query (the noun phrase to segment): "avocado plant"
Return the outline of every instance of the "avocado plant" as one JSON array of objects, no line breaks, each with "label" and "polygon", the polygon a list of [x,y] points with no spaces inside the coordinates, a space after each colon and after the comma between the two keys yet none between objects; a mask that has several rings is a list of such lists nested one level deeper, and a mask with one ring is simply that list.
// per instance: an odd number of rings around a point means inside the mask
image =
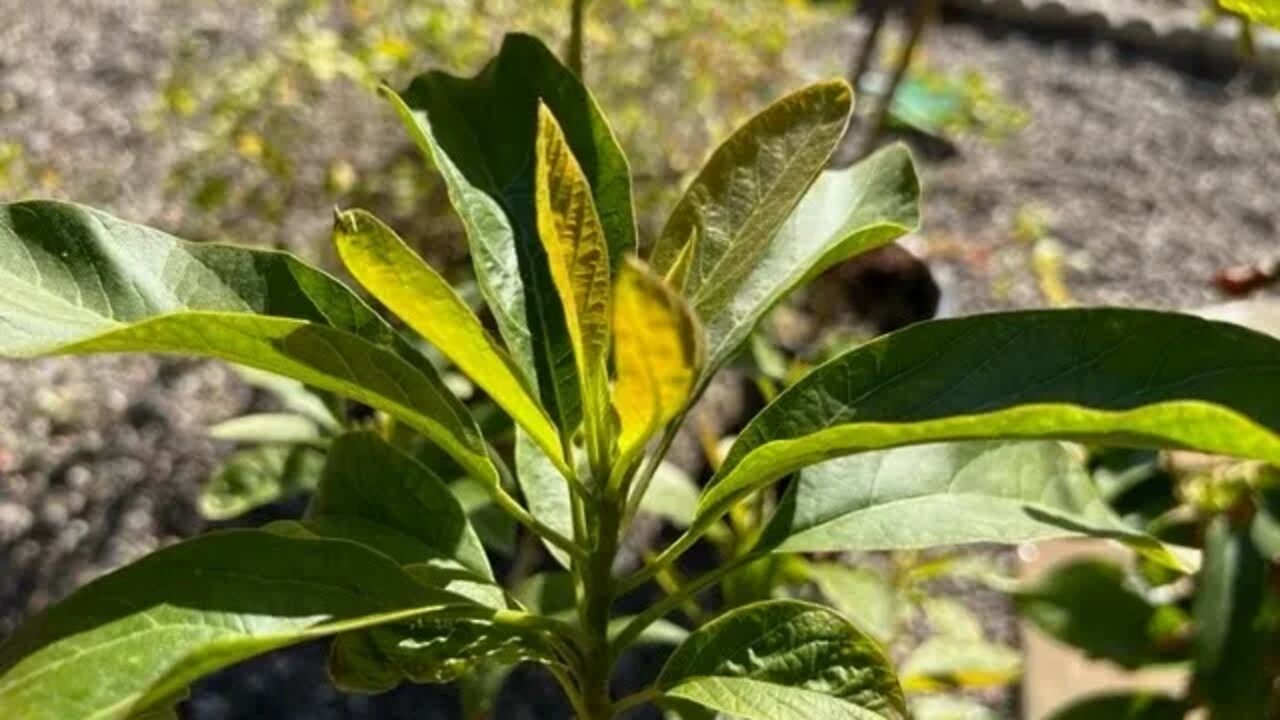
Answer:
[{"label": "avocado plant", "polygon": [[[336,213],[333,238],[346,269],[383,307],[439,352],[512,420],[518,431],[510,453],[494,444],[414,341],[339,281],[283,252],[187,242],[76,204],[34,201],[0,207],[0,353],[8,357],[145,352],[211,357],[271,372],[372,408],[390,421],[334,436],[306,516],[256,529],[221,530],[170,546],[94,581],[17,630],[0,649],[0,717],[44,720],[172,717],[192,681],[245,658],[303,641],[330,637],[329,673],[340,689],[373,693],[407,682],[448,682],[481,668],[521,662],[541,663],[559,681],[578,718],[601,720],[645,704],[764,720],[906,718],[904,695],[889,660],[874,640],[832,608],[786,599],[745,604],[687,633],[648,688],[617,698],[609,685],[618,656],[681,604],[742,566],[774,553],[909,548],[1091,534],[1127,542],[1155,562],[1186,570],[1186,554],[1120,522],[1067,460],[1059,439],[1123,446],[1180,448],[1280,463],[1280,341],[1242,328],[1171,313],[1118,309],[1013,312],[921,323],[839,354],[779,395],[747,425],[700,496],[686,530],[637,571],[615,572],[620,541],[689,408],[746,342],[760,318],[791,291],[840,260],[889,242],[916,227],[919,185],[908,152],[893,146],[844,171],[823,171],[848,122],[853,94],[843,81],[822,82],[783,98],[748,121],[711,155],[640,260],[627,161],[589,91],[538,40],[515,34],[479,74],[467,79],[432,71],[386,98],[444,181],[467,234],[478,283],[496,332],[386,225],[359,209]],[[398,451],[392,433],[417,432],[548,548],[573,578],[575,616],[543,613],[498,583],[468,517],[439,471]],[[631,617],[616,617],[614,603],[675,563],[747,495],[807,468],[834,459],[793,479],[752,545]]]}]

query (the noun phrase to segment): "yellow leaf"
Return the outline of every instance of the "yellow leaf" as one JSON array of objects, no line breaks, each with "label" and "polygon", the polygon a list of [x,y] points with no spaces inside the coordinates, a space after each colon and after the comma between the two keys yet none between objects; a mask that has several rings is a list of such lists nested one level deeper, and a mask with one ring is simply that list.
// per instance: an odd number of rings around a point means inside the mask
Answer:
[{"label": "yellow leaf", "polygon": [[594,469],[603,468],[609,455],[607,362],[610,334],[610,285],[608,248],[589,185],[556,120],[546,106],[540,105],[536,153],[535,189],[538,233],[546,251],[551,276],[562,305],[581,383],[588,452]]},{"label": "yellow leaf", "polygon": [[620,451],[624,456],[644,445],[657,429],[668,422],[683,408],[703,360],[703,348],[700,331],[686,304],[673,289],[638,261],[628,259],[620,268],[613,299],[616,375],[614,402],[620,421]]},{"label": "yellow leaf", "polygon": [[436,347],[479,386],[526,431],[559,467],[564,467],[557,431],[531,393],[525,380],[507,354],[485,330],[480,321],[448,282],[428,265],[389,228],[370,213],[354,210],[340,213],[335,221],[334,238],[340,257],[353,276],[380,301],[414,330]]}]

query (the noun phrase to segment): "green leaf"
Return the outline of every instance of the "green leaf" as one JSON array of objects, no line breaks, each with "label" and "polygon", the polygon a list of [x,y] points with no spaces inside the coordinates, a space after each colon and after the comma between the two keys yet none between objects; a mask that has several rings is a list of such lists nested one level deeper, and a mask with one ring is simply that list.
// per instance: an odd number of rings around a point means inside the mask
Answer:
[{"label": "green leaf", "polygon": [[1263,620],[1267,591],[1268,564],[1251,541],[1247,527],[1234,527],[1228,516],[1216,516],[1210,523],[1205,535],[1204,564],[1194,602],[1196,683],[1214,720],[1245,720],[1266,717],[1271,681],[1266,668],[1267,658],[1275,644]]},{"label": "green leaf", "polygon": [[700,489],[690,476],[680,468],[663,460],[659,465],[655,472],[645,495],[637,507],[642,511],[647,512],[662,518],[679,527],[687,527],[693,519],[693,514],[697,505]]},{"label": "green leaf", "polygon": [[952,440],[996,438],[1058,438],[1112,445],[1175,447],[1280,462],[1280,405],[1272,401],[1270,389],[1280,382],[1280,341],[1242,328],[1177,314],[1119,309],[1072,310],[1002,313],[922,323],[882,337],[839,356],[811,372],[760,412],[740,435],[699,503],[698,525],[710,525],[743,495],[804,467],[839,456],[897,446]]},{"label": "green leaf", "polygon": [[630,260],[619,268],[613,292],[616,382],[614,392],[614,405],[619,417],[619,446],[623,464],[635,453],[640,452],[654,433],[674,418],[687,404],[702,365],[704,352],[702,330],[681,297],[639,261]]},{"label": "green leaf", "polygon": [[651,263],[656,271],[665,275],[674,268],[687,244],[690,253],[681,263],[681,289],[701,318],[712,317],[726,304],[769,248],[770,242],[824,167],[845,131],[852,108],[852,92],[844,81],[831,81],[808,87],[781,99],[747,122],[717,148],[672,212],[654,248]]},{"label": "green leaf", "polygon": [[508,34],[498,55],[474,78],[464,79],[433,71],[415,79],[402,98],[384,87],[383,94],[390,100],[417,145],[441,173],[467,232],[479,287],[513,356],[535,384],[544,405],[562,430],[572,431],[581,419],[574,362],[566,329],[538,238],[534,202],[534,153],[539,101],[549,107],[563,129],[568,145],[589,183],[613,264],[635,251],[635,223],[631,201],[631,182],[627,161],[594,99],[573,73],[566,69],[542,43],[531,36]]},{"label": "green leaf", "polygon": [[[574,537],[573,512],[569,485],[564,477],[541,450],[521,431],[516,433],[515,458],[517,480],[530,514],[566,537]],[[570,567],[570,556],[561,548],[544,540],[544,546],[556,561],[565,568]]]},{"label": "green leaf", "polygon": [[449,392],[430,363],[341,283],[283,253],[209,244],[195,244],[79,206],[50,202],[28,202],[0,207],[0,342],[0,356],[121,352],[147,352],[200,355],[252,366],[350,397],[398,417],[438,444],[476,478],[496,483],[497,476],[475,422],[461,403]]},{"label": "green leaf", "polygon": [[470,307],[446,280],[418,256],[393,230],[368,212],[354,210],[341,213],[335,218],[334,241],[345,266],[365,288],[416,332],[428,341],[479,386],[556,461],[562,462],[560,441],[555,427],[528,390],[526,381],[505,351],[492,339]]},{"label": "green leaf", "polygon": [[397,450],[373,432],[351,432],[338,437],[332,445],[323,478],[308,510],[307,519],[354,518],[370,521],[400,532],[418,541],[425,552],[417,558],[399,558],[403,564],[426,563],[445,558],[487,580],[493,580],[493,575],[483,548],[463,508],[447,485],[425,466]]},{"label": "green leaf", "polygon": [[1072,702],[1069,706],[1055,710],[1048,720],[1160,720],[1183,720],[1190,709],[1183,701],[1161,695],[1134,692],[1097,695]]},{"label": "green leaf", "polygon": [[551,110],[540,103],[535,159],[535,196],[537,227],[555,289],[558,295],[576,361],[585,418],[586,442],[594,467],[601,468],[607,464],[612,449],[606,446],[611,439],[608,368],[612,321],[611,302],[610,260],[604,231],[596,212],[590,186]]},{"label": "green leaf", "polygon": [[1054,568],[1033,585],[1018,592],[1015,597],[1019,611],[1043,631],[1063,642],[1081,649],[1090,657],[1109,660],[1129,669],[1135,669],[1148,664],[1179,659],[1177,636],[1187,630],[1187,619],[1176,606],[1157,606],[1132,587],[1122,568],[1106,561],[1085,559]]},{"label": "green leaf", "polygon": [[1220,5],[1227,10],[1238,13],[1252,21],[1266,24],[1276,27],[1280,27],[1280,3],[1276,0],[1219,0]]},{"label": "green leaf", "polygon": [[291,413],[256,413],[233,418],[209,427],[209,436],[219,440],[247,443],[297,444],[314,442],[320,438],[320,430],[315,421],[307,417]]},{"label": "green leaf", "polygon": [[890,662],[876,643],[830,608],[785,599],[759,603],[734,609],[693,632],[671,655],[659,675],[656,686],[667,696],[684,699],[733,715],[758,720],[812,720],[816,718],[906,718],[905,703]]},{"label": "green leaf", "polygon": [[207,519],[216,521],[237,517],[251,510],[296,493],[312,490],[316,487],[325,464],[325,453],[310,447],[269,445],[237,452],[230,456],[223,465],[202,487],[199,499],[200,512]]},{"label": "green leaf", "polygon": [[403,680],[419,683],[448,683],[479,670],[529,661],[557,665],[560,658],[535,634],[522,632],[481,620],[436,619],[424,618],[403,623],[389,624],[356,633],[345,633],[334,639],[329,658],[329,673],[339,687],[358,692],[377,693],[392,689]]},{"label": "green leaf", "polygon": [[28,720],[113,720],[153,706],[200,677],[254,655],[313,638],[433,612],[477,613],[475,606],[454,595],[420,584],[387,558],[351,542],[290,538],[262,531],[236,530],[214,533],[155,552],[136,563],[96,580],[47,612],[26,624],[0,650],[0,716]]},{"label": "green leaf", "polygon": [[240,365],[231,365],[232,369],[245,383],[273,394],[280,402],[284,410],[310,419],[326,430],[337,430],[341,424],[323,399],[300,382],[283,376]]},{"label": "green leaf", "polygon": [[1116,537],[1143,547],[1157,547],[1156,542],[1124,525],[1100,497],[1081,464],[1064,445],[1051,441],[974,441],[913,446],[853,455],[806,468],[789,488],[762,534],[756,549],[780,552],[821,552],[914,549],[985,542],[1009,544],[1084,534]]},{"label": "green leaf", "polygon": [[847,169],[822,172],[752,266],[746,276],[737,284],[728,301],[712,313],[703,315],[709,348],[703,378],[708,377],[732,358],[767,312],[792,291],[839,262],[889,243],[918,227],[920,186],[909,151],[904,146],[894,145]]},{"label": "green leaf", "polygon": [[809,563],[808,568],[811,577],[822,594],[833,606],[879,642],[887,644],[893,639],[897,632],[899,609],[904,600],[892,586],[879,574],[867,568],[851,567],[837,563]]},{"label": "green leaf", "polygon": [[902,685],[909,692],[933,692],[952,688],[971,689],[1002,686],[1018,679],[1022,670],[1021,657],[1017,650],[990,641],[937,636],[926,640],[914,649],[899,669]]}]

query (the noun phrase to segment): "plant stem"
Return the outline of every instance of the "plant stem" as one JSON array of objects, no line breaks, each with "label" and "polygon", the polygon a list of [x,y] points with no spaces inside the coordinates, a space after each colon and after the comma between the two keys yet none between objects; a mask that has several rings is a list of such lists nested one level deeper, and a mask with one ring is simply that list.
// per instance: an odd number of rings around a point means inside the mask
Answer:
[{"label": "plant stem", "polygon": [[560,684],[576,714],[581,718],[589,718],[582,696],[574,682],[572,676],[562,668],[552,665],[547,666],[553,675]]},{"label": "plant stem", "polygon": [[579,604],[580,624],[584,636],[584,664],[580,678],[584,701],[583,720],[607,720],[612,717],[612,702],[609,685],[612,666],[608,629],[615,589],[612,567],[618,547],[623,507],[617,495],[606,490],[586,500],[590,503],[587,521],[589,534],[587,559],[580,566],[581,595]]},{"label": "plant stem", "polygon": [[571,8],[570,29],[567,52],[567,65],[579,79],[583,77],[584,28],[586,7],[590,0],[573,0]]},{"label": "plant stem", "polygon": [[688,529],[656,557],[653,561],[620,582],[617,590],[619,595],[627,593],[638,587],[653,577],[675,561],[678,557],[695,544],[697,540],[705,531],[694,526]]},{"label": "plant stem", "polygon": [[936,14],[938,0],[915,0],[911,11],[909,33],[906,45],[894,71],[889,84],[863,139],[854,160],[860,159],[870,154],[887,124],[892,108],[894,97],[912,62],[929,20]]},{"label": "plant stem", "polygon": [[676,591],[657,602],[626,625],[616,637],[613,643],[612,659],[645,629],[654,622],[680,607],[686,601],[750,562],[759,558],[761,554],[748,552],[721,565],[715,569],[698,577]]},{"label": "plant stem", "polygon": [[619,700],[613,707],[613,712],[617,714],[652,701],[660,697],[662,693],[656,688],[650,688],[635,693]]},{"label": "plant stem", "polygon": [[562,549],[572,557],[579,560],[585,556],[584,550],[577,544],[556,530],[536,519],[501,487],[494,487],[491,492],[495,503],[517,521],[542,538]]}]

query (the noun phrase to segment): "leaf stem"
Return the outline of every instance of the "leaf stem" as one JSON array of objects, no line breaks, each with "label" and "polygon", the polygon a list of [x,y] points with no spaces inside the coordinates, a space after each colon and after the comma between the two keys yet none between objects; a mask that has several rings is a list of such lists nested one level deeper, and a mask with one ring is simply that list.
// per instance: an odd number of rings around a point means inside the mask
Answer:
[{"label": "leaf stem", "polygon": [[749,552],[721,565],[713,570],[698,577],[676,591],[656,603],[635,618],[620,631],[611,645],[610,662],[647,627],[657,620],[677,609],[688,600],[728,575],[761,556],[759,553]]},{"label": "leaf stem", "polygon": [[564,691],[576,715],[580,718],[589,718],[583,698],[572,678],[571,674],[564,669],[553,665],[547,666]]},{"label": "leaf stem", "polygon": [[706,531],[695,526],[689,528],[647,565],[643,567],[630,576],[620,581],[617,590],[619,595],[623,595],[637,588],[652,578],[676,560],[698,540]]},{"label": "leaf stem", "polygon": [[652,687],[635,693],[621,699],[613,705],[613,712],[617,714],[641,705],[648,703],[661,697],[662,693],[658,688]]},{"label": "leaf stem", "polygon": [[492,487],[491,493],[495,502],[498,506],[531,531],[548,542],[560,548],[577,560],[583,560],[587,557],[582,547],[556,530],[538,520],[533,516],[501,487]]}]

